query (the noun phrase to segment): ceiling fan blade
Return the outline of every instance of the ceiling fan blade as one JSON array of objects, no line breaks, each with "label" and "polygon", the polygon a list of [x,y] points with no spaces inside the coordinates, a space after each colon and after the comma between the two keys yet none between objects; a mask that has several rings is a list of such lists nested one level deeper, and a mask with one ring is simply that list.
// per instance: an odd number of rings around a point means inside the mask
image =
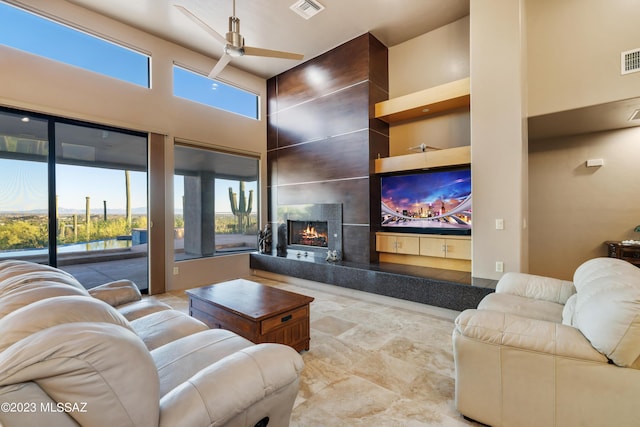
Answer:
[{"label": "ceiling fan blade", "polygon": [[254,47],[244,46],[244,55],[258,56],[278,58],[287,59],[298,60],[303,59],[304,55],[300,54],[280,51],[258,48]]},{"label": "ceiling fan blade", "polygon": [[207,24],[186,8],[180,5],[174,4],[175,9],[176,8],[203,29],[212,36],[223,46],[227,45],[227,40]]},{"label": "ceiling fan blade", "polygon": [[209,74],[208,77],[212,79],[216,77],[224,68],[231,60],[231,56],[227,54],[224,54],[219,60]]}]

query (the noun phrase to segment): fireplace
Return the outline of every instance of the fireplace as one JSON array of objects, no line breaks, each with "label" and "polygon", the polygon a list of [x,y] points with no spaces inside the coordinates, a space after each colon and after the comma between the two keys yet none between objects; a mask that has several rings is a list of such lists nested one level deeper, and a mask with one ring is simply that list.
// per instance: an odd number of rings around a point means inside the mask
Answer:
[{"label": "fireplace", "polygon": [[328,225],[327,221],[310,221],[288,220],[287,228],[288,232],[288,245],[299,245],[315,247],[328,248],[328,242],[329,238],[328,233]]},{"label": "fireplace", "polygon": [[278,234],[275,238],[274,246],[285,247],[294,251],[311,252],[326,254],[328,250],[336,251],[342,255],[342,204],[306,204],[304,205],[278,205],[277,210],[277,222]]}]

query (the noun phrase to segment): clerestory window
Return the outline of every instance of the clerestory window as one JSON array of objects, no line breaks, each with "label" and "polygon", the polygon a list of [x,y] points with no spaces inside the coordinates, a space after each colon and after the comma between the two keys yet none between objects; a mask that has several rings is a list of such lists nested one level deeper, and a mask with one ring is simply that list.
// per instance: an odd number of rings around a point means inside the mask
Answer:
[{"label": "clerestory window", "polygon": [[174,96],[203,104],[212,107],[237,114],[257,120],[259,117],[259,96],[255,94],[239,88],[229,85],[217,80],[212,80],[205,76],[186,69],[180,66],[174,65]]},{"label": "clerestory window", "polygon": [[61,23],[0,1],[0,44],[63,63],[148,88],[150,87],[150,57],[145,54]]}]

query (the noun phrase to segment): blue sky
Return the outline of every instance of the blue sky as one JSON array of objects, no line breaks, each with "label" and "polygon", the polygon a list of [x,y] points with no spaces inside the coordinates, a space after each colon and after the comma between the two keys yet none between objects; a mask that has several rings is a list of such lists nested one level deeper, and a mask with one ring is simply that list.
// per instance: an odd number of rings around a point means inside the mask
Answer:
[{"label": "blue sky", "polygon": [[[0,1],[0,43],[15,48],[99,73],[145,87],[149,87],[149,56],[115,45],[31,14]],[[85,211],[85,196],[90,196],[92,212],[102,212],[103,200],[107,200],[107,209],[123,210],[126,204],[124,171],[61,165],[56,166],[56,179],[59,208]],[[6,183],[0,190],[0,211],[24,211],[47,208],[47,163],[0,160],[0,182]],[[213,105],[255,119],[257,115],[257,96],[174,66],[175,95],[208,105]],[[146,206],[147,182],[146,174],[131,171],[131,192],[134,209]],[[228,181],[217,188],[216,212],[230,211],[228,196]],[[177,177],[174,199],[176,209],[180,210],[182,206],[182,181]],[[255,183],[247,186],[247,190],[255,188]]]},{"label": "blue sky", "polygon": [[[228,191],[229,187],[232,187],[236,193],[239,191],[239,183],[236,181],[232,181],[220,179],[216,181],[215,192],[215,212],[231,212]],[[174,176],[174,208],[176,212],[182,211],[182,198],[184,191],[182,176]],[[257,192],[257,185],[255,181],[253,182],[246,182],[245,187],[245,195],[248,201],[249,190],[254,190],[253,208],[252,212],[256,212],[257,202],[256,196]]]},{"label": "blue sky", "polygon": [[[108,212],[114,210],[122,210],[126,209],[125,176],[124,171],[64,165],[58,165],[56,181],[59,209],[74,209],[84,213],[86,197],[90,197],[91,213],[98,214],[103,212],[103,201],[106,200]],[[0,180],[3,184],[0,188],[0,211],[17,212],[36,210],[47,210],[47,163],[8,160],[0,159]],[[131,171],[130,176],[132,204],[133,209],[146,207],[147,191],[147,173]],[[239,191],[239,183],[227,180],[218,180],[216,187],[216,212],[231,212],[228,194],[228,189],[231,185],[235,192]],[[174,206],[177,212],[182,210],[183,178],[177,175],[174,179]],[[246,196],[250,190],[254,190],[254,210],[257,205],[255,197],[257,188],[256,182],[247,182],[245,188]]]},{"label": "blue sky", "polygon": [[[124,210],[126,206],[125,185],[125,175],[124,171],[64,165],[58,165],[56,181],[59,208],[85,211],[86,196],[90,197],[91,209],[93,213],[103,212],[103,201],[107,200],[107,210],[115,209]],[[47,163],[8,160],[0,159],[0,182],[4,183],[0,190],[0,211],[7,211],[14,212],[18,211],[47,210]],[[146,206],[146,173],[130,171],[131,193],[134,208]]]},{"label": "blue sky", "polygon": [[[143,86],[148,87],[148,75],[146,68],[148,57],[128,49],[123,49],[115,45],[34,15],[0,2],[0,43],[22,50],[86,69],[98,72]],[[123,67],[122,64],[131,64],[131,67]],[[82,55],[77,54],[82,51]]]}]

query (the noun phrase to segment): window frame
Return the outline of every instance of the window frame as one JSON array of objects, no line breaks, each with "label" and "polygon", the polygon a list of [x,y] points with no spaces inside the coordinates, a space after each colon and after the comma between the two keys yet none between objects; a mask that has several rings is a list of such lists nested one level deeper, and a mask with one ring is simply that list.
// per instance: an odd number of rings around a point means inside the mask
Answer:
[{"label": "window frame", "polygon": [[[145,139],[146,162],[144,166],[146,193],[145,201],[146,211],[144,215],[148,222],[151,212],[151,206],[149,202],[150,184],[150,166],[148,158],[151,147],[148,133],[75,119],[66,118],[49,114],[22,110],[9,107],[0,106],[0,114],[26,117],[32,120],[38,120],[46,125],[47,130],[42,141],[46,142],[47,154],[39,161],[47,167],[47,181],[46,185],[47,205],[46,211],[48,244],[44,249],[47,253],[42,255],[43,259],[32,257],[32,261],[45,263],[52,266],[64,269],[59,261],[62,253],[59,249],[63,247],[58,240],[58,227],[60,223],[58,208],[58,201],[60,173],[57,167],[70,165],[74,163],[61,161],[64,153],[59,153],[58,145],[68,140],[57,135],[61,129],[58,125],[76,127],[80,130],[96,131],[119,134]],[[147,283],[138,282],[138,287],[144,294],[150,290],[149,269],[147,264]],[[14,252],[17,259],[22,259],[22,255],[30,255],[26,253]],[[100,208],[93,210],[92,216],[100,216]],[[21,160],[34,161],[32,157],[23,159],[18,156],[14,160]],[[149,259],[150,247],[146,252],[146,258]],[[78,244],[85,244],[90,242],[83,240]],[[8,154],[4,159],[13,160]],[[151,231],[147,224],[147,234]],[[66,130],[73,130],[71,127]],[[126,168],[116,170],[126,170]],[[89,256],[89,252],[84,252]]]},{"label": "window frame", "polygon": [[[100,46],[106,56],[108,49],[120,49],[111,51],[120,54],[116,60],[119,65],[111,70],[101,63],[94,63],[92,67],[83,62],[82,58],[89,57],[93,55],[76,55],[79,59],[75,61],[70,61],[64,58],[62,53],[56,54],[47,54],[37,49],[33,49],[26,45],[12,44],[6,44],[4,40],[0,40],[0,45],[53,61],[77,68],[106,77],[145,88],[151,89],[151,54],[141,49],[133,47],[127,44],[94,32],[76,25],[71,24],[56,17],[50,16],[36,10],[0,0],[0,7],[6,7],[14,9],[17,13],[21,13],[41,23],[44,27],[49,23],[61,28],[63,32],[70,31],[62,34],[66,36],[74,35],[76,43],[74,48],[84,44],[84,52],[89,48]],[[145,69],[132,68],[136,65],[132,55],[130,61],[124,61],[130,65],[129,69],[136,72],[126,71],[131,77],[126,77],[122,71],[122,64],[125,55],[137,54],[136,59],[144,61]],[[64,46],[68,46],[68,39]],[[91,42],[91,46],[85,45]]]},{"label": "window frame", "polygon": [[[260,102],[261,96],[257,93],[220,79],[211,79],[204,74],[190,67],[174,61],[172,68],[173,95],[174,97],[197,103],[204,106],[218,110],[227,112],[258,121],[260,120],[261,113],[260,108]],[[248,103],[242,106],[247,110],[252,109],[252,114],[244,113],[239,110],[234,110],[226,107],[220,104],[215,104],[204,100],[200,97],[180,95],[176,93],[177,89],[176,69],[183,73],[189,73],[191,77],[200,79],[200,82],[210,84],[216,90],[220,87],[223,89],[231,90],[237,93],[241,93],[251,97],[253,101],[251,107]]]},{"label": "window frame", "polygon": [[[187,168],[180,167],[180,162],[184,164],[185,159],[179,160],[178,149],[193,150],[201,150],[207,153],[207,156],[220,158],[225,156],[238,158],[242,162],[255,162],[252,172],[243,176],[223,171],[219,172],[201,172],[209,173],[212,181],[209,185],[213,191],[212,203],[213,203],[212,243],[211,254],[208,253],[207,243],[202,243],[204,236],[201,231],[199,236],[195,236],[196,240],[200,239],[200,253],[187,254],[186,247],[183,256],[178,257],[180,248],[174,245],[174,262],[211,258],[222,256],[252,252],[258,250],[258,234],[261,223],[260,188],[261,178],[260,174],[261,162],[261,157],[259,153],[253,153],[230,150],[214,146],[174,139],[174,157],[173,180],[174,184],[173,197],[173,225],[177,227],[179,204],[177,200],[182,194],[182,239],[186,239],[186,207],[188,203],[185,196],[186,190],[180,191],[176,186],[176,176],[187,176]],[[231,212],[215,212],[217,205],[216,180],[255,183],[255,189],[245,190],[245,196],[254,191],[252,207],[252,212],[248,215],[256,221],[249,226],[255,227],[255,233],[243,235],[252,236],[251,246],[240,245],[224,249],[218,249],[218,236],[237,233],[220,233],[216,231],[219,213],[225,215]],[[200,211],[197,215],[201,222],[205,214]],[[218,197],[230,197],[226,191]],[[197,176],[196,170],[189,170],[188,172],[194,172],[191,176]],[[173,236],[178,237],[181,233],[176,231]],[[202,203],[202,196],[196,203]],[[189,244],[185,241],[183,248]],[[190,165],[196,163],[189,161]],[[203,190],[206,185],[202,185]]]}]

